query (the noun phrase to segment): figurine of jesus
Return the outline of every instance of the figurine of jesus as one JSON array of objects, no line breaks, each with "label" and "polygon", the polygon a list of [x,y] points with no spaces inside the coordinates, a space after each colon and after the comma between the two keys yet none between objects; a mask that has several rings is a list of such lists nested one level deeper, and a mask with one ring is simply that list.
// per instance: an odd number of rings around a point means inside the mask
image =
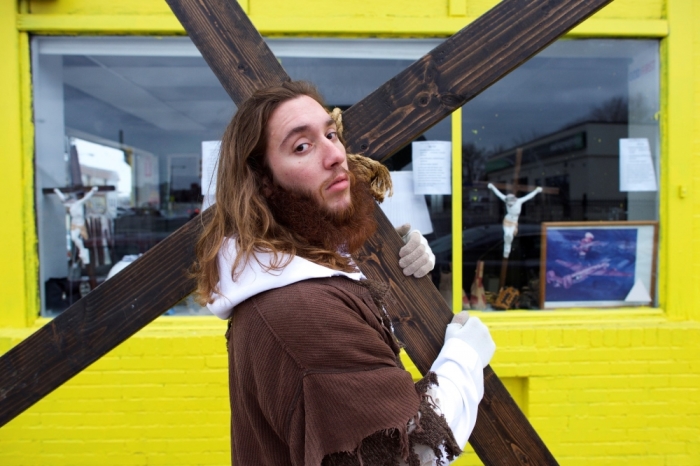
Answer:
[{"label": "figurine of jesus", "polygon": [[98,189],[96,186],[81,198],[73,197],[69,195],[67,196],[57,188],[54,191],[64,205],[70,216],[70,236],[78,251],[80,259],[84,265],[88,265],[90,262],[89,250],[84,246],[83,239],[87,240],[88,236],[85,219],[84,209],[84,205]]},{"label": "figurine of jesus", "polygon": [[503,257],[508,258],[510,254],[513,240],[518,230],[518,219],[522,209],[522,205],[534,197],[542,191],[542,187],[538,187],[528,194],[518,199],[514,194],[503,195],[493,184],[489,183],[488,188],[505,203],[507,212],[503,220],[504,240],[504,246]]}]

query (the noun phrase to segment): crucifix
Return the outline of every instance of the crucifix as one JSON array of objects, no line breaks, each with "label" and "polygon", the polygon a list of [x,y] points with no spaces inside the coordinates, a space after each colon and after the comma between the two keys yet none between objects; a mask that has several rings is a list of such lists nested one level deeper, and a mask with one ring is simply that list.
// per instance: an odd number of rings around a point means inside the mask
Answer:
[{"label": "crucifix", "polygon": [[[488,183],[487,187],[500,199],[506,204],[506,214],[503,220],[504,242],[503,256],[499,284],[499,291],[505,287],[506,277],[508,262],[514,238],[517,234],[518,228],[518,221],[522,206],[526,202],[533,198],[538,194],[543,192],[547,194],[558,194],[558,188],[543,188],[539,186],[528,186],[520,187],[519,178],[522,162],[523,148],[517,148],[515,156],[515,162],[513,180],[512,186],[510,185]],[[519,198],[517,197],[517,193],[522,190],[530,193]],[[500,189],[506,190],[512,188],[512,194],[503,194]]]},{"label": "crucifix", "polygon": [[71,270],[75,267],[80,268],[80,264],[88,269],[91,290],[97,287],[97,283],[94,264],[90,259],[90,252],[83,242],[88,240],[88,232],[85,217],[85,203],[97,192],[115,191],[115,186],[110,185],[90,186],[83,186],[82,176],[78,154],[76,146],[71,144],[70,148],[69,163],[70,185],[66,187],[54,188],[43,188],[42,193],[47,194],[55,194],[64,205],[70,217],[70,236],[75,248],[75,254],[71,254],[70,265]]},{"label": "crucifix", "polygon": [[[348,153],[359,153],[382,161],[599,9],[611,0],[505,0],[343,113]],[[0,358],[0,425],[3,425],[163,313],[195,289],[195,282],[188,272],[194,258],[194,244],[211,212],[206,210],[200,218],[194,219]],[[176,15],[233,100],[239,104],[259,88],[290,79],[238,4],[232,0],[167,0]],[[356,259],[367,278],[383,280],[391,285],[387,308],[399,338],[405,343],[407,352],[422,373],[428,370],[443,344],[445,326],[454,315],[428,277],[410,280],[399,271],[397,250],[404,244],[380,209],[376,211],[380,228]],[[470,442],[484,464],[556,464],[556,461],[488,365],[484,371],[485,393]]]}]

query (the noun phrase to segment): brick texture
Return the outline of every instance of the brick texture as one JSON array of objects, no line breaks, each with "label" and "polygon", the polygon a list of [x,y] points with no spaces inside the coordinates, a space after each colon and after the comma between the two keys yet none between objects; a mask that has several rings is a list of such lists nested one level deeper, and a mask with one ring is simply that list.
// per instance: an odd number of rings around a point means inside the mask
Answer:
[{"label": "brick texture", "polygon": [[[562,465],[650,464],[700,465],[700,450],[696,447],[700,431],[700,322],[660,323],[656,321],[607,324],[538,325],[490,323],[498,349],[492,365]],[[229,415],[226,368],[225,323],[209,318],[173,321],[163,318],[133,337],[0,430],[0,464],[7,465],[227,464],[229,460]],[[475,454],[468,449],[457,465],[481,464]]]}]

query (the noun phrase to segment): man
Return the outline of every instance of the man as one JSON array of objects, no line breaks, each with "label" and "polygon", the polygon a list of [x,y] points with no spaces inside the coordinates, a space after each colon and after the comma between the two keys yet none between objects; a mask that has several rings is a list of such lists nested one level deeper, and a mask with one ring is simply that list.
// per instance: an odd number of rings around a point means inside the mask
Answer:
[{"label": "man", "polygon": [[[416,384],[400,365],[399,347],[381,303],[386,286],[366,280],[351,259],[376,228],[372,213],[391,185],[387,170],[368,158],[346,154],[339,113],[328,114],[316,90],[304,82],[291,82],[257,92],[241,106],[223,136],[218,171],[215,213],[197,245],[198,295],[218,317],[229,318],[228,340],[230,381],[232,460],[235,465],[400,465],[439,464],[458,455],[474,425],[478,402],[483,394],[483,369],[496,349],[486,328],[478,319],[459,314],[461,320],[448,325],[444,347],[429,376]],[[414,232],[400,253],[405,274],[426,274],[431,254],[420,244],[420,234]]]}]

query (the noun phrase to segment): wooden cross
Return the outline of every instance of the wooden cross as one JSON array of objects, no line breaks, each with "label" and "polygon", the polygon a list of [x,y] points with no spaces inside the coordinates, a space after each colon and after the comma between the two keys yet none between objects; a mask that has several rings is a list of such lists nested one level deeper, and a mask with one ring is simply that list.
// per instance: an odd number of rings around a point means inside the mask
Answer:
[{"label": "wooden cross", "polygon": [[[69,186],[53,188],[54,187],[42,188],[42,194],[53,194],[55,189],[59,189],[64,193],[68,193],[84,191],[89,191],[93,186],[86,186],[82,184],[82,176],[77,149],[74,145],[70,145],[69,163],[69,167],[71,183]],[[113,191],[117,188],[112,185],[99,185],[97,187],[99,192]]]},{"label": "wooden cross", "polygon": [[[382,161],[609,2],[611,0],[505,0],[343,113],[348,149]],[[0,358],[0,425],[3,425],[122,342],[194,290],[195,282],[187,273],[194,259],[194,243],[212,212],[206,211],[147,252],[129,267],[99,287]],[[230,0],[167,0],[232,99],[239,105],[258,88],[290,79],[238,4]],[[391,287],[388,309],[398,336],[420,371],[427,372],[442,346],[445,327],[453,313],[429,279],[406,278],[399,269],[397,252],[403,244],[386,217],[377,209],[379,228],[359,255],[358,262],[366,276],[388,282]],[[484,464],[557,464],[553,457],[489,366],[484,371],[485,393],[470,442]]]},{"label": "wooden cross", "polygon": [[[512,191],[513,194],[517,196],[518,192],[523,191],[530,192],[538,187],[537,186],[531,185],[520,186],[519,182],[519,176],[522,163],[523,148],[516,148],[513,180],[512,184],[504,183],[490,183],[503,192]],[[554,188],[542,187],[542,194],[552,194],[556,195],[560,192],[558,188]],[[478,182],[474,185],[481,187],[486,187],[489,182]]]},{"label": "wooden cross", "polygon": [[[537,186],[520,186],[519,179],[520,171],[522,163],[523,149],[519,147],[516,149],[513,180],[512,184],[502,183],[492,183],[497,189],[502,190],[505,194],[509,189],[516,197],[519,191],[524,191],[530,192],[537,188]],[[503,257],[499,281],[499,300],[505,286],[509,258]],[[559,188],[552,188],[542,187],[542,194],[559,194]]]},{"label": "wooden cross", "polygon": [[[82,176],[77,148],[71,143],[69,155],[69,172],[71,184],[65,187],[50,188],[52,187],[42,189],[43,194],[47,195],[54,194],[59,189],[60,193],[88,192],[94,187],[83,185]],[[97,285],[97,281],[95,269],[95,261],[91,260],[87,266],[88,272],[90,289],[94,289]],[[114,191],[116,188],[112,185],[101,185],[95,187],[99,192]],[[71,254],[70,259],[71,267],[78,263],[75,256],[78,254],[77,245],[76,250]],[[84,238],[85,242],[87,243],[88,238]],[[95,238],[90,238],[93,242]],[[88,244],[85,245],[90,250]],[[87,228],[87,224],[84,226]]]}]

